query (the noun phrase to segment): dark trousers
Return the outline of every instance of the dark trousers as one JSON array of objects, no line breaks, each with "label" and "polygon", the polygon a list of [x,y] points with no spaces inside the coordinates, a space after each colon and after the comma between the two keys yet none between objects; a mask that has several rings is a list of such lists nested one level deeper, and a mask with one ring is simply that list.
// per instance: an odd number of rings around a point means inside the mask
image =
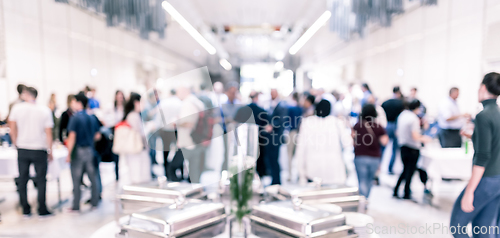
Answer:
[{"label": "dark trousers", "polygon": [[168,174],[169,164],[168,157],[170,153],[170,151],[165,149],[164,148],[163,154],[164,162],[163,166],[164,164],[164,168],[165,176],[167,177],[167,181],[169,177]]},{"label": "dark trousers", "polygon": [[[182,181],[184,178],[184,172],[183,174],[184,166],[184,157],[181,149],[178,149],[175,153],[175,154],[171,162],[169,164],[166,158],[168,158],[169,151],[164,151],[164,157],[166,153],[165,162],[166,165],[165,170],[166,176],[168,180],[168,181],[172,181],[177,182]],[[180,169],[180,177],[178,177],[176,171]]]},{"label": "dark trousers", "polygon": [[[465,190],[460,195],[455,202],[450,221],[450,228],[456,228],[459,226],[466,226],[470,223],[472,223],[472,227],[473,237],[498,237],[499,234],[489,234],[491,230],[488,230],[487,234],[474,234],[474,228],[478,231],[483,227],[490,228],[490,226],[498,226],[498,217],[500,206],[500,176],[495,176],[493,177],[483,177],[474,192],[474,202],[473,200],[474,211],[470,213],[463,212],[461,208],[461,203]],[[457,229],[457,231],[453,236],[456,238],[462,238],[470,236]],[[496,232],[496,229],[491,231]]]},{"label": "dark trousers", "polygon": [[101,179],[100,170],[101,157],[94,149],[94,160],[93,162],[96,179],[96,183],[97,182],[99,197],[101,193],[102,195],[102,183]]},{"label": "dark trousers", "polygon": [[34,164],[36,175],[34,181],[36,185],[38,192],[38,212],[43,213],[47,212],[46,201],[46,177],[48,165],[47,156],[47,152],[43,150],[34,150],[18,149],[18,161],[19,177],[17,181],[18,190],[20,198],[20,202],[23,209],[24,214],[31,214],[31,208],[28,202],[27,193],[27,184],[30,179],[30,165]]},{"label": "dark trousers", "polygon": [[401,149],[401,156],[404,167],[403,173],[400,176],[397,182],[396,186],[394,190],[394,195],[397,195],[398,193],[399,188],[403,180],[405,181],[405,193],[404,197],[406,198],[410,198],[411,196],[411,191],[410,187],[412,178],[417,166],[418,159],[420,155],[420,150],[414,149],[406,146],[402,146]]},{"label": "dark trousers", "polygon": [[154,164],[158,164],[156,160],[156,151],[157,150],[149,148],[151,149],[149,149],[149,154],[151,161],[151,174],[152,178],[156,178],[156,174],[155,176],[153,169]]},{"label": "dark trousers", "polygon": [[392,151],[391,158],[389,163],[388,172],[391,173],[393,172],[393,167],[395,163],[397,151],[399,148],[398,141],[397,137],[395,133],[397,128],[397,126],[396,122],[388,122],[386,129],[388,136],[392,141]]},{"label": "dark trousers", "polygon": [[438,135],[439,140],[442,147],[443,148],[460,148],[462,145],[462,138],[460,134],[460,130],[458,129],[440,129]]},{"label": "dark trousers", "polygon": [[99,187],[95,170],[93,148],[91,147],[76,147],[74,150],[73,155],[70,166],[73,183],[73,195],[74,197],[72,210],[80,210],[81,189],[80,187],[84,172],[87,173],[89,179],[91,183],[91,206],[98,206],[99,196]]},{"label": "dark trousers", "polygon": [[[175,162],[173,161],[169,163],[168,158],[168,157],[170,153],[170,148],[171,144],[176,142],[177,135],[177,131],[169,131],[161,130],[159,133],[163,145],[163,149],[164,167],[165,175],[169,181],[178,181],[175,171],[178,168],[171,168],[171,163]],[[180,156],[182,157],[182,152],[178,149],[178,153],[181,153],[180,155],[176,156]],[[183,159],[182,159],[182,163],[183,163]],[[176,159],[179,160],[179,158]]]},{"label": "dark trousers", "polygon": [[113,153],[112,155],[111,155],[115,164],[115,171],[116,181],[120,180],[119,179],[119,156]]},{"label": "dark trousers", "polygon": [[266,146],[261,143],[260,142],[259,149],[259,155],[256,162],[256,171],[260,178],[266,175],[267,174],[266,171],[265,159],[266,153]]},{"label": "dark trousers", "polygon": [[277,184],[281,184],[279,158],[280,146],[279,144],[275,145],[271,142],[270,144],[266,146],[266,166],[272,177],[272,185]]}]

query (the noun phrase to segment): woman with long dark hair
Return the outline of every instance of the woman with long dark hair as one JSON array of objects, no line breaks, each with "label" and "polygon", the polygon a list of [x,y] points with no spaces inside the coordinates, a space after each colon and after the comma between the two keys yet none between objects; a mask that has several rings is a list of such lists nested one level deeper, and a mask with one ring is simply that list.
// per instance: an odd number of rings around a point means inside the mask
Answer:
[{"label": "woman with long dark hair", "polygon": [[119,90],[118,89],[115,93],[114,108],[113,106],[114,115],[113,120],[115,125],[122,119],[123,119],[124,112],[124,108],[126,101],[125,97],[123,92]]},{"label": "woman with long dark hair", "polygon": [[370,96],[372,96],[372,92],[368,84],[367,83],[363,83],[361,86],[361,88],[363,92],[363,98],[361,100],[361,106],[363,106],[368,103]]},{"label": "woman with long dark hair", "polygon": [[[121,175],[119,176],[124,179],[124,184],[135,184],[145,182],[151,180],[151,161],[148,154],[145,146],[144,149],[138,153],[134,154],[121,154],[120,160],[123,161],[122,163],[125,169],[120,168],[121,174],[125,174],[126,174],[125,178]],[[146,145],[146,140],[143,128],[142,120],[140,115],[141,109],[141,95],[136,93],[132,92],[127,103],[125,104],[124,109],[124,115],[122,121],[130,125],[131,129],[140,135],[142,139],[142,143],[144,146]]]},{"label": "woman with long dark hair", "polygon": [[[123,91],[117,90],[115,93],[113,106],[106,114],[106,126],[111,129],[110,130],[111,135],[112,134],[116,125],[117,124],[122,121],[124,114],[124,109],[126,101]],[[119,178],[119,156],[113,153],[111,153],[112,158],[115,164],[115,171],[116,179],[118,182]]]},{"label": "woman with long dark hair", "polygon": [[354,161],[359,183],[359,190],[361,195],[368,197],[377,171],[380,164],[382,153],[381,147],[386,145],[388,143],[389,139],[383,126],[377,123],[376,119],[378,116],[376,108],[373,104],[367,104],[363,106],[359,122],[353,127],[354,149],[355,157]]},{"label": "woman with long dark hair", "polygon": [[[500,204],[500,110],[497,104],[497,100],[500,93],[500,74],[496,73],[490,73],[485,75],[479,89],[478,96],[479,101],[483,104],[484,108],[475,118],[475,126],[473,135],[462,134],[472,139],[474,150],[473,164],[473,169],[471,178],[465,189],[457,199],[451,217],[450,228],[454,227],[456,229],[460,226],[465,227],[472,222],[472,232],[483,231],[483,227],[489,228],[497,224],[493,222],[497,220]],[[457,232],[453,237],[469,237],[467,233]]]}]

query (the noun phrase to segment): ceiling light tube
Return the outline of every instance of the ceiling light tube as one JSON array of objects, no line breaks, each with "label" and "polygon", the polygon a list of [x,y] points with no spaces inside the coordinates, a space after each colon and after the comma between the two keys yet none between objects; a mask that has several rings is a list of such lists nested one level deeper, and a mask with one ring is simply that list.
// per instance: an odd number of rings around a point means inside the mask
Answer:
[{"label": "ceiling light tube", "polygon": [[215,47],[208,42],[187,20],[168,2],[167,1],[163,1],[162,6],[181,26],[210,54],[212,55],[216,53],[216,51]]},{"label": "ceiling light tube", "polygon": [[232,69],[232,66],[227,59],[220,59],[219,64],[220,62],[220,64],[224,69],[228,71]]},{"label": "ceiling light tube", "polygon": [[290,55],[295,55],[320,28],[328,21],[331,16],[331,12],[329,11],[325,11],[311,26],[296,42],[289,50]]}]

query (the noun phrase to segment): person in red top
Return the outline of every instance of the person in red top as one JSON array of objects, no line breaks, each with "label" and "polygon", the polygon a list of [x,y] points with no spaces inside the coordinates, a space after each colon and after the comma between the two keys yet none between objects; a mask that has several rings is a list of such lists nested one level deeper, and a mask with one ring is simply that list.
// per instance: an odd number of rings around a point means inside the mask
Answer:
[{"label": "person in red top", "polygon": [[361,195],[368,197],[370,193],[372,182],[379,167],[382,154],[381,146],[385,146],[389,140],[388,136],[384,128],[376,122],[377,113],[376,108],[373,104],[365,104],[362,109],[362,110],[359,122],[354,126],[352,134],[354,141],[355,165],[359,183],[359,191]]}]

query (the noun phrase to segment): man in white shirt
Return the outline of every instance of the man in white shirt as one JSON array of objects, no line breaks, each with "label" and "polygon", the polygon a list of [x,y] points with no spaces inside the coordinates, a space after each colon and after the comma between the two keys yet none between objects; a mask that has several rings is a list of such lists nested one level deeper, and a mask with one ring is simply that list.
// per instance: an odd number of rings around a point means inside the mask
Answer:
[{"label": "man in white shirt", "polygon": [[159,130],[159,134],[162,140],[163,145],[163,149],[164,165],[165,174],[170,181],[176,181],[175,168],[172,168],[168,160],[172,143],[175,143],[177,131],[173,125],[178,118],[179,113],[181,108],[182,102],[176,95],[176,90],[171,90],[169,97],[161,100],[159,106],[159,108],[161,115],[156,117],[158,120],[162,120],[163,127]]},{"label": "man in white shirt", "polygon": [[28,217],[31,216],[31,208],[28,203],[27,192],[27,184],[30,178],[30,165],[34,164],[36,175],[34,181],[36,183],[38,191],[38,211],[40,216],[47,216],[53,214],[47,210],[46,201],[46,177],[48,165],[48,161],[52,160],[52,155],[51,151],[52,145],[52,129],[54,125],[50,108],[36,104],[37,90],[32,87],[27,87],[23,92],[23,97],[25,101],[15,105],[12,110],[9,119],[9,123],[13,144],[18,148],[18,157],[19,177],[17,181],[18,190],[20,198],[20,202],[23,209],[23,215]]},{"label": "man in white shirt", "polygon": [[395,187],[393,196],[398,197],[399,188],[403,180],[405,181],[405,193],[403,199],[411,199],[411,191],[410,187],[412,178],[414,173],[417,168],[417,163],[420,155],[420,151],[423,142],[424,143],[430,142],[431,138],[421,134],[420,121],[419,117],[417,116],[420,112],[421,103],[417,100],[413,100],[408,106],[409,110],[405,110],[397,117],[397,128],[398,142],[401,149],[401,156],[404,167],[403,173],[401,174]]},{"label": "man in white shirt", "polygon": [[441,104],[439,110],[438,124],[440,128],[439,134],[438,134],[441,146],[444,148],[456,148],[462,146],[462,139],[460,134],[460,130],[465,124],[467,118],[470,118],[470,115],[461,113],[457,103],[457,99],[459,96],[459,89],[455,87],[450,89],[449,96]]},{"label": "man in white shirt", "polygon": [[192,133],[195,129],[200,118],[199,113],[205,110],[204,105],[194,94],[192,94],[189,88],[185,86],[180,86],[177,90],[177,96],[183,102],[179,114],[179,118],[176,122],[177,130],[177,145],[182,151],[185,160],[187,160],[189,164],[189,175],[191,183],[200,183],[200,178],[204,168],[205,153],[205,149],[203,145],[195,143],[192,136]]}]

